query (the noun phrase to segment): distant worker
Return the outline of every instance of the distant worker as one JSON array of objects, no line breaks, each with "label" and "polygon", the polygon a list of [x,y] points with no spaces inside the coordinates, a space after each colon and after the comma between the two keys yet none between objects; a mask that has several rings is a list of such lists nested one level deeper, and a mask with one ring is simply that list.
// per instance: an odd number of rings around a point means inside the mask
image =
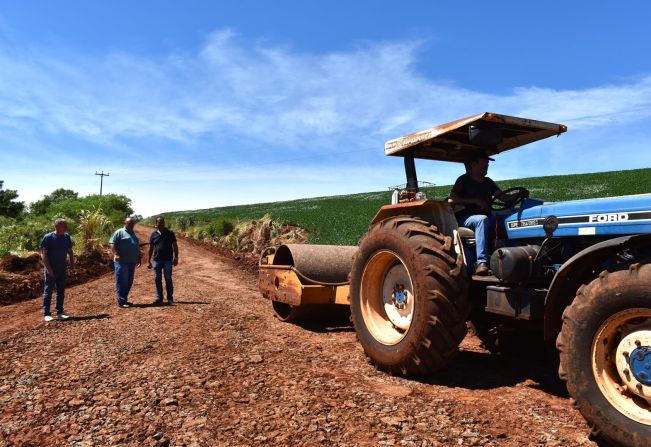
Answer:
[{"label": "distant worker", "polygon": [[503,194],[495,182],[487,176],[489,161],[495,161],[482,152],[478,152],[471,155],[465,164],[466,172],[457,179],[453,187],[448,201],[453,205],[461,205],[465,207],[456,213],[456,217],[460,226],[472,229],[475,233],[476,253],[475,274],[485,276],[490,274],[489,267],[490,251],[495,222],[491,209],[492,198],[497,197],[504,201],[514,200],[512,196]]},{"label": "distant worker", "polygon": [[153,267],[155,279],[156,295],[156,300],[151,304],[158,305],[163,304],[163,293],[162,278],[164,275],[167,295],[167,304],[173,305],[173,287],[172,274],[173,266],[178,266],[178,256],[179,252],[176,238],[174,232],[165,227],[165,218],[160,216],[156,218],[156,230],[151,233],[148,257],[148,268],[152,269],[152,256],[153,258]]},{"label": "distant worker", "polygon": [[128,301],[128,295],[131,289],[134,279],[136,266],[140,266],[141,262],[140,245],[139,240],[133,229],[135,224],[133,218],[126,218],[124,222],[124,227],[116,231],[111,237],[109,241],[113,256],[118,306],[122,308],[127,308],[134,305]]},{"label": "distant worker", "polygon": [[56,288],[56,312],[58,318],[64,320],[70,318],[64,311],[64,299],[67,276],[67,258],[69,257],[70,265],[70,269],[74,269],[74,264],[73,243],[70,236],[67,232],[67,224],[66,220],[58,218],[54,223],[55,231],[46,234],[42,240],[40,245],[41,253],[41,258],[44,264],[44,269],[45,277],[43,298],[44,320],[48,322],[53,320],[50,312],[51,300],[53,292]]}]

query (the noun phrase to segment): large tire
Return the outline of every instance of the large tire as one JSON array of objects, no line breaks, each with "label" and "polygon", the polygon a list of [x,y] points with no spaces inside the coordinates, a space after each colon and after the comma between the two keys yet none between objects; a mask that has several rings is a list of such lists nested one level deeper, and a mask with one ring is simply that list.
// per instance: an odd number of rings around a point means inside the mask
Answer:
[{"label": "large tire", "polygon": [[[579,289],[573,303],[564,311],[562,329],[557,340],[560,357],[559,375],[566,383],[574,404],[589,423],[593,435],[619,445],[634,446],[651,446],[651,394],[651,387],[640,382],[640,377],[646,377],[644,369],[629,363],[632,357],[641,352],[637,347],[651,345],[651,264],[640,265],[636,263],[631,265],[628,269],[611,272],[604,271],[593,281]],[[644,360],[651,362],[651,351]],[[647,400],[643,399],[640,394],[647,395]]]},{"label": "large tire", "polygon": [[[455,252],[453,238],[440,233],[436,227],[419,218],[401,216],[387,219],[372,227],[362,240],[353,264],[351,274],[351,315],[360,342],[371,361],[380,369],[404,376],[429,374],[445,366],[457,352],[459,344],[466,334],[466,320],[470,307],[467,297],[468,278],[465,273],[461,254]],[[407,296],[405,303],[401,302],[399,307],[395,298],[401,289]],[[393,310],[387,301],[394,300]]]}]

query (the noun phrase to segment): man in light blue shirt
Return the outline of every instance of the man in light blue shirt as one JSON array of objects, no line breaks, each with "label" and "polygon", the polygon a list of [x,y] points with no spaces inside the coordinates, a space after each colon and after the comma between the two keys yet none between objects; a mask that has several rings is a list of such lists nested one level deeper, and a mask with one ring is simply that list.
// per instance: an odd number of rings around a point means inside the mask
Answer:
[{"label": "man in light blue shirt", "polygon": [[139,239],[133,230],[134,226],[134,222],[132,218],[126,218],[124,222],[124,227],[116,231],[111,237],[109,241],[113,255],[118,306],[122,308],[127,308],[132,305],[127,298],[133,283],[136,266],[140,266],[141,259]]}]

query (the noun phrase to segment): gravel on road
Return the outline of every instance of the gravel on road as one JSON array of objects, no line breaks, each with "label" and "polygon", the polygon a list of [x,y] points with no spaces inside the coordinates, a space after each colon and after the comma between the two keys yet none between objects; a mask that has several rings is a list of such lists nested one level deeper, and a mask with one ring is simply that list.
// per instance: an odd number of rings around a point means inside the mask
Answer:
[{"label": "gravel on road", "polygon": [[[424,380],[405,380],[378,372],[367,362],[347,319],[296,325],[278,322],[257,290],[256,277],[231,260],[180,239],[180,265],[174,270],[175,306],[149,307],[154,298],[153,273],[144,267],[138,269],[130,300],[137,305],[128,309],[117,308],[112,274],[68,290],[65,309],[74,317],[69,321],[42,322],[40,298],[0,308],[0,445],[54,445],[251,446],[261,445],[303,446],[329,445],[348,446],[593,446],[586,423],[569,402],[553,368],[540,359],[527,360],[489,355],[471,335],[464,340],[459,357],[441,373]],[[142,241],[149,235],[139,229]]]}]

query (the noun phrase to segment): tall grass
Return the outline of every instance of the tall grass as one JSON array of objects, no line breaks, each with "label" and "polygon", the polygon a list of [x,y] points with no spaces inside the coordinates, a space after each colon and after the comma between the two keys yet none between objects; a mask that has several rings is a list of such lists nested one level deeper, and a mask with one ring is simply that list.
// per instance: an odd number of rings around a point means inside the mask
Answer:
[{"label": "tall grass", "polygon": [[97,250],[110,233],[112,228],[112,223],[102,211],[100,208],[93,210],[82,210],[77,220],[78,236],[82,251],[87,252]]}]

